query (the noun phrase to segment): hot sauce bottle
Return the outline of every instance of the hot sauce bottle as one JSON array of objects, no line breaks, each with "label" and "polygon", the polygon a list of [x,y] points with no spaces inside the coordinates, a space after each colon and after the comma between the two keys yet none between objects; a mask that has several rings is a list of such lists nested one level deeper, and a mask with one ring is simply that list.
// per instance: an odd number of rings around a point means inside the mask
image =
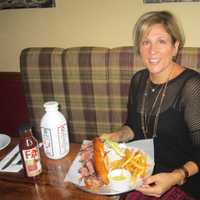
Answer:
[{"label": "hot sauce bottle", "polygon": [[20,151],[22,159],[25,172],[28,177],[34,177],[38,175],[42,172],[42,168],[40,158],[40,154],[39,150],[38,143],[37,139],[33,136],[31,126],[28,124],[22,124],[19,130],[20,134],[20,141],[19,143]]}]

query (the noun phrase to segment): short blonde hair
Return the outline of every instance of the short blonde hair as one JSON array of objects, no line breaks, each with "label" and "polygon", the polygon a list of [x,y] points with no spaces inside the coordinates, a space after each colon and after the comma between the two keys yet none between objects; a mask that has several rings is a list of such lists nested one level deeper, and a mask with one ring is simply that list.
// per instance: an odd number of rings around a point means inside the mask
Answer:
[{"label": "short blonde hair", "polygon": [[168,11],[152,11],[146,13],[139,18],[135,26],[133,34],[134,38],[134,43],[136,50],[137,53],[140,54],[139,49],[140,43],[144,35],[144,34],[148,33],[153,25],[158,24],[162,24],[166,31],[171,37],[173,45],[177,40],[179,43],[179,47],[178,52],[184,45],[185,41],[185,37],[183,31],[179,25],[176,18],[173,15],[173,14]]}]

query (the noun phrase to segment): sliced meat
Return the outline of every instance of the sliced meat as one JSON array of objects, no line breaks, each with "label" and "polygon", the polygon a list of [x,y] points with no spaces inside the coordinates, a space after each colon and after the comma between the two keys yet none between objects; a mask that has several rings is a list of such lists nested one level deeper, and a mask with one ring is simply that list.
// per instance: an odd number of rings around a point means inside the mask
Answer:
[{"label": "sliced meat", "polygon": [[93,143],[92,141],[81,145],[80,157],[81,167],[79,171],[80,175],[80,178],[84,181],[87,188],[96,189],[102,186],[103,184],[103,183],[98,177],[96,173],[93,161],[94,151]]},{"label": "sliced meat", "polygon": [[93,157],[93,152],[88,150],[86,151],[84,151],[80,152],[80,161],[85,162],[86,162],[92,159]]},{"label": "sliced meat", "polygon": [[79,169],[80,177],[80,178],[84,178],[89,176],[90,175],[89,171],[87,167],[82,167]]},{"label": "sliced meat", "polygon": [[90,175],[93,175],[95,172],[94,166],[92,161],[90,160],[86,162],[86,165],[88,169]]},{"label": "sliced meat", "polygon": [[96,189],[102,186],[103,186],[103,184],[101,180],[96,176],[92,175],[94,176],[90,176],[86,178],[85,179],[84,181],[87,187],[91,189]]},{"label": "sliced meat", "polygon": [[84,151],[87,150],[88,148],[91,149],[89,148],[93,149],[93,142],[91,141],[88,142],[81,145],[81,151]]}]

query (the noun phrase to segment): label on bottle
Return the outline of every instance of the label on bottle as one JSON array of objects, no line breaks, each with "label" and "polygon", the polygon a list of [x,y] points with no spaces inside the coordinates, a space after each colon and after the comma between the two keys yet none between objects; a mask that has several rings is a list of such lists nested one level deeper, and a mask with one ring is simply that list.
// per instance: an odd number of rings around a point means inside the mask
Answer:
[{"label": "label on bottle", "polygon": [[23,156],[25,164],[25,166],[27,174],[28,177],[32,177],[37,175],[41,173],[42,169],[41,163],[40,160],[40,156],[39,151],[37,147],[34,147],[34,148],[23,150],[22,151]]},{"label": "label on bottle", "polygon": [[54,156],[53,148],[53,144],[51,130],[50,128],[42,128],[41,131],[42,129],[42,134],[43,146],[46,154],[48,154],[50,156]]},{"label": "label on bottle", "polygon": [[68,152],[69,148],[69,147],[68,129],[66,123],[64,123],[54,128],[47,128],[41,127],[43,144],[44,150],[46,154],[49,158],[59,158]]},{"label": "label on bottle", "polygon": [[58,127],[58,136],[60,151],[61,154],[64,154],[68,149],[67,150],[68,146],[67,144],[69,143],[68,139],[68,135],[67,126],[66,124],[62,124],[62,125]]}]

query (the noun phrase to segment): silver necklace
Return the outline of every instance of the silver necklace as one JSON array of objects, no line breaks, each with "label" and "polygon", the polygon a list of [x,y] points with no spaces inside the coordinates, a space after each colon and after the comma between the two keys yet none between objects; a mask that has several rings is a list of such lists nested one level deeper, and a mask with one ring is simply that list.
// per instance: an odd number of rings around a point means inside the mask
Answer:
[{"label": "silver necklace", "polygon": [[153,93],[159,89],[157,88],[161,87],[158,85],[152,86],[152,83],[150,83],[150,91]]},{"label": "silver necklace", "polygon": [[[157,136],[157,129],[159,117],[163,101],[165,97],[168,84],[169,81],[173,70],[172,69],[169,75],[165,84],[163,84],[155,98],[154,102],[149,113],[147,110],[145,112],[146,97],[148,96],[148,92],[147,92],[150,86],[150,78],[148,78],[146,84],[143,97],[142,99],[141,114],[141,128],[145,138],[147,138],[147,137],[150,132],[150,119],[154,110],[156,109],[156,104],[158,104],[157,111],[155,111],[155,116],[153,128],[153,132],[152,136],[155,137]],[[160,99],[160,102],[157,101]]]}]

